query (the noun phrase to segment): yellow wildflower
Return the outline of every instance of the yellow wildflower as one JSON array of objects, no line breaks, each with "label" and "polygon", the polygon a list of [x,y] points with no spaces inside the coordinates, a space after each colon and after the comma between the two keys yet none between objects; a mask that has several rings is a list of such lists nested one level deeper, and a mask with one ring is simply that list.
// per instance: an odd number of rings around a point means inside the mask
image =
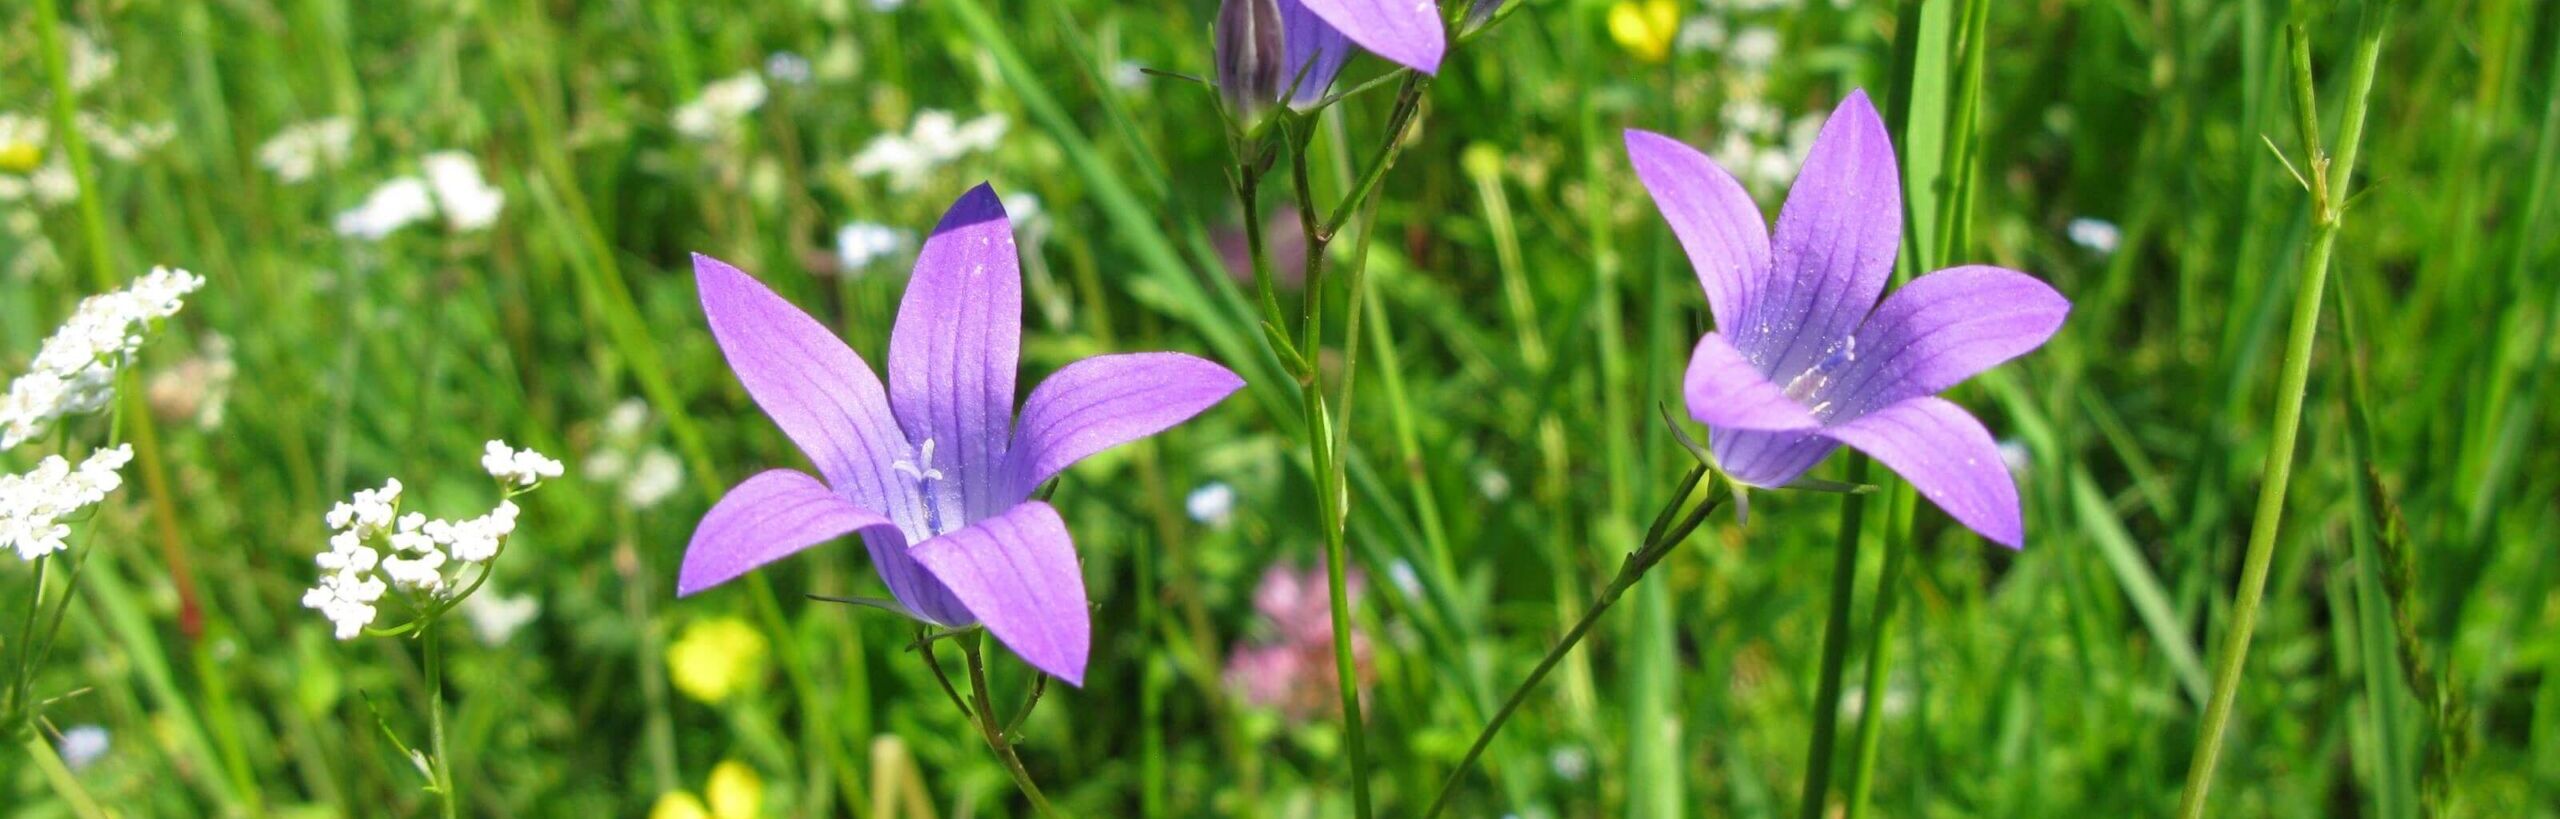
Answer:
[{"label": "yellow wildflower", "polygon": [[0,113],[0,172],[24,174],[33,171],[41,164],[47,128],[42,120],[10,113]]},{"label": "yellow wildflower", "polygon": [[1675,0],[1621,0],[1609,10],[1608,27],[1613,39],[1624,49],[1644,62],[1661,62],[1667,57],[1679,30],[1680,12]]},{"label": "yellow wildflower", "polygon": [[764,675],[764,661],[768,646],[765,637],[750,624],[732,617],[719,617],[690,623],[667,650],[666,658],[675,687],[689,697],[708,704],[720,703],[742,688],[757,684]]},{"label": "yellow wildflower", "polygon": [[699,798],[688,792],[682,791],[671,791],[661,795],[648,814],[648,819],[711,819],[711,815]]},{"label": "yellow wildflower", "polygon": [[705,790],[711,812],[716,819],[754,819],[762,814],[763,782],[752,768],[732,759],[720,763],[711,771]]}]

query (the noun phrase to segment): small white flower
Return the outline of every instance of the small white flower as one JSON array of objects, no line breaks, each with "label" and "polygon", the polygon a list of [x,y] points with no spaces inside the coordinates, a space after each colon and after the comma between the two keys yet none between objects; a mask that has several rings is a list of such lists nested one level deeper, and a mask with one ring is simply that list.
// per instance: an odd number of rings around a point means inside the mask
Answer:
[{"label": "small white flower", "polygon": [[285,183],[292,184],[306,181],[322,169],[338,167],[348,156],[355,132],[353,123],[345,117],[330,117],[286,126],[260,145],[257,151],[258,162]]},{"label": "small white flower", "polygon": [[416,177],[402,176],[386,182],[374,189],[358,207],[339,214],[333,222],[334,230],[341,235],[371,241],[379,241],[402,228],[430,217],[436,211],[431,191],[426,182]]},{"label": "small white flower", "polygon": [[1188,494],[1185,504],[1189,516],[1196,521],[1217,528],[1223,528],[1231,522],[1235,496],[1234,490],[1226,483],[1213,481],[1202,485]]},{"label": "small white flower", "polygon": [[1997,452],[2003,464],[2013,476],[2023,477],[2033,464],[2033,456],[2031,451],[2023,441],[2013,438],[2001,440],[1997,444]]},{"label": "small white flower", "polygon": [[669,451],[661,448],[651,448],[641,454],[635,466],[623,483],[623,498],[634,509],[647,509],[655,506],[672,496],[682,488],[683,468],[681,461]]},{"label": "small white flower", "polygon": [[66,51],[67,72],[70,86],[76,94],[88,91],[113,74],[119,62],[117,54],[93,40],[84,32],[74,29],[69,32]]},{"label": "small white flower", "polygon": [[454,230],[467,231],[485,228],[495,221],[504,204],[504,192],[488,184],[481,175],[477,162],[468,154],[457,151],[441,151],[426,155],[421,161],[427,183],[448,223]]},{"label": "small white flower", "polygon": [[70,530],[61,520],[99,502],[122,485],[119,470],[132,458],[129,445],[93,452],[76,469],[61,455],[48,456],[28,473],[0,476],[0,548],[14,551],[23,559],[31,561],[66,548]]},{"label": "small white flower", "polygon": [[692,139],[708,141],[728,133],[766,101],[768,90],[761,76],[750,71],[713,82],[705,86],[697,97],[681,106],[672,115],[672,125],[678,133]]},{"label": "small white flower", "polygon": [[918,113],[906,134],[891,132],[874,137],[851,161],[851,172],[864,177],[888,177],[891,188],[904,193],[922,186],[937,167],[971,153],[990,151],[999,145],[1010,124],[1002,114],[986,114],[962,124],[947,111],[929,109]]},{"label": "small white flower", "polygon": [[649,407],[645,400],[638,398],[628,398],[618,403],[607,415],[603,422],[603,435],[611,441],[626,442],[639,438],[649,420]]},{"label": "small white flower", "polygon": [[1579,782],[1590,772],[1590,755],[1585,751],[1576,747],[1567,746],[1555,749],[1550,755],[1550,766],[1561,779],[1570,782]]},{"label": "small white flower", "polygon": [[864,222],[850,222],[836,232],[836,249],[843,269],[849,274],[865,270],[873,263],[904,251],[911,239],[904,231],[880,224]]},{"label": "small white flower", "polygon": [[12,382],[6,395],[0,397],[0,450],[7,450],[44,433],[59,418],[100,410],[113,395],[113,376],[120,363],[143,343],[148,324],[177,313],[187,295],[202,287],[204,279],[184,270],[155,268],[123,290],[90,297],[41,345],[28,373]]},{"label": "small white flower", "polygon": [[1390,582],[1402,593],[1409,598],[1419,599],[1423,592],[1423,587],[1417,571],[1409,561],[1398,559],[1390,563],[1388,574]]},{"label": "small white flower", "polygon": [[423,531],[438,544],[445,547],[453,559],[467,563],[481,563],[493,558],[515,529],[520,510],[512,501],[501,501],[492,511],[482,517],[456,522],[437,520],[428,522]]},{"label": "small white flower", "polygon": [[516,450],[501,441],[491,440],[486,445],[482,466],[492,476],[516,488],[527,488],[547,479],[560,477],[564,471],[564,465],[531,449]]},{"label": "small white flower", "polygon": [[1112,86],[1124,90],[1135,90],[1143,88],[1147,82],[1148,76],[1141,64],[1133,60],[1123,60],[1115,64],[1110,74]]},{"label": "small white flower", "polygon": [[58,153],[55,158],[29,176],[27,180],[28,191],[36,203],[49,207],[65,204],[77,200],[80,190],[78,180],[67,163]]},{"label": "small white flower", "polygon": [[1777,31],[1767,26],[1755,25],[1743,29],[1735,35],[1725,54],[1728,60],[1735,68],[1748,72],[1756,72],[1765,70],[1774,64],[1781,47],[1781,41]]},{"label": "small white flower", "polygon": [[1480,494],[1488,500],[1497,502],[1507,499],[1512,490],[1512,483],[1507,474],[1494,467],[1488,465],[1478,467],[1474,474],[1476,486]]},{"label": "small white flower", "polygon": [[326,515],[326,521],[333,530],[352,535],[360,541],[370,539],[382,533],[392,525],[397,514],[404,488],[399,480],[389,478],[381,488],[357,491],[350,501],[338,504]]},{"label": "small white flower", "polygon": [[502,595],[491,589],[484,588],[481,593],[466,599],[458,608],[469,622],[475,635],[485,644],[496,645],[506,642],[513,634],[538,616],[541,608],[539,601],[530,595]]},{"label": "small white flower", "polygon": [[373,622],[378,612],[374,605],[389,588],[382,580],[370,575],[381,562],[379,552],[366,545],[357,531],[340,531],[330,539],[332,549],[315,557],[315,564],[324,570],[318,586],[307,591],[302,600],[304,607],[318,610],[333,623],[335,636],[340,640],[352,639]]},{"label": "small white flower", "polygon": [[764,66],[765,73],[775,81],[785,85],[798,86],[807,84],[813,76],[812,65],[808,59],[794,52],[788,51],[779,51],[768,56]]},{"label": "small white flower", "polygon": [[2115,224],[2101,219],[2083,217],[2074,219],[2066,226],[2066,232],[2071,242],[2102,256],[2111,255],[2119,248],[2122,233]]},{"label": "small white flower", "polygon": [[1714,15],[1702,15],[1691,18],[1680,29],[1675,40],[1675,48],[1682,53],[1710,52],[1722,49],[1728,40],[1728,28],[1723,19]]},{"label": "small white flower", "polygon": [[80,724],[63,731],[58,751],[66,767],[76,772],[86,768],[104,756],[111,748],[110,736],[106,728],[93,724]]},{"label": "small white flower", "polygon": [[97,154],[115,160],[127,162],[136,161],[163,147],[175,137],[175,126],[169,123],[140,123],[127,126],[120,125],[92,112],[82,111],[75,120]]}]

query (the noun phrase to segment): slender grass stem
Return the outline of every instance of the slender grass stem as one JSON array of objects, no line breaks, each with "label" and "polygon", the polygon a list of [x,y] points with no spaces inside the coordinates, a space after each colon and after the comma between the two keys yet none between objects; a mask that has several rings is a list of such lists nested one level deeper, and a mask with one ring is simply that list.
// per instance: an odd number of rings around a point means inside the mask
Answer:
[{"label": "slender grass stem", "polygon": [[[1837,731],[1837,714],[1850,633],[1858,553],[1867,497],[1857,493],[1842,496],[1843,506],[1837,543],[1829,612],[1826,624],[1813,714],[1814,726],[1798,815],[1804,819],[1817,819],[1824,815],[1824,800],[1828,790]],[[1863,456],[1854,456],[1849,465],[1849,482],[1864,483],[1869,472],[1869,460]]]},{"label": "slender grass stem", "polygon": [[22,745],[55,795],[71,810],[72,814],[83,819],[106,819],[109,815],[81,785],[76,777],[41,731],[29,731]]},{"label": "slender grass stem", "polygon": [[985,740],[999,757],[1019,789],[1042,817],[1060,816],[1030,776],[993,711],[990,689],[984,667],[981,635],[972,634],[961,639],[972,700],[975,704],[973,721],[977,723]]},{"label": "slender grass stem", "polygon": [[1878,762],[1886,686],[1892,665],[1893,649],[1890,628],[1899,596],[1901,577],[1910,549],[1916,498],[1912,488],[1905,482],[1891,491],[1888,506],[1883,566],[1879,575],[1867,631],[1870,642],[1856,738],[1856,756],[1847,787],[1849,796],[1845,812],[1846,819],[1863,817],[1872,789],[1874,771]]},{"label": "slender grass stem", "polygon": [[2310,160],[2314,232],[2300,269],[2280,375],[2266,473],[2261,486],[2229,624],[2216,663],[2214,682],[2177,812],[2182,819],[2203,817],[2245,664],[2259,606],[2272,564],[2296,445],[2323,293],[2363,132],[2364,122],[2389,8],[2384,4],[2365,10],[2352,60],[2335,161],[2319,149],[2316,105],[2307,34],[2300,25],[2289,26],[2294,95]]},{"label": "slender grass stem", "polygon": [[1456,793],[1457,787],[1491,744],[1502,727],[1546,677],[1572,651],[1609,609],[1690,534],[1727,497],[1719,487],[1710,487],[1708,496],[1676,523],[1666,526],[1706,474],[1702,467],[1692,469],[1640,548],[1626,557],[1612,581],[1554,647],[1547,652],[1493,714],[1448,777],[1423,816],[1427,819],[1441,815]]}]

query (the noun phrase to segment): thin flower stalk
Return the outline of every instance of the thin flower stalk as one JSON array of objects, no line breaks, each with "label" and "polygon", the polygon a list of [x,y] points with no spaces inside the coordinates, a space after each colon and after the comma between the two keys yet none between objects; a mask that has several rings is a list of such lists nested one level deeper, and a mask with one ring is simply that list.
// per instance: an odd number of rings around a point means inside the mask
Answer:
[{"label": "thin flower stalk", "polygon": [[2291,474],[2321,306],[2332,254],[2341,229],[2390,8],[2385,2],[2364,11],[2349,68],[2348,86],[2335,157],[2322,150],[2308,35],[2299,23],[2287,27],[2298,126],[2309,155],[2305,180],[2310,190],[2313,232],[2299,271],[2280,373],[2266,472],[2258,495],[2242,571],[2221,649],[2217,654],[2214,679],[2177,813],[2183,819],[2203,817],[2243,673],[2258,611],[2272,563]]},{"label": "thin flower stalk", "polygon": [[[1701,464],[1690,469],[1673,494],[1673,499],[1657,516],[1642,545],[1625,557],[1611,582],[1553,648],[1548,651],[1494,713],[1447,778],[1423,816],[1427,819],[1443,814],[1467,773],[1487,750],[1502,727],[1553,669],[1576,647],[1597,621],[1694,531],[1729,497],[1731,491],[1713,483],[1708,469]],[[1703,483],[1708,484],[1696,504],[1682,510]]]}]

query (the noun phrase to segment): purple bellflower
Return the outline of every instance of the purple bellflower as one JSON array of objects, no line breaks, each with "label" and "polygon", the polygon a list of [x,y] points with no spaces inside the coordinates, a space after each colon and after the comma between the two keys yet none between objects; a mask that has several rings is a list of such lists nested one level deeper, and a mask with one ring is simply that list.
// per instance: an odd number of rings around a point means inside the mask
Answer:
[{"label": "purple bellflower", "polygon": [[738,269],[706,256],[694,256],[701,299],[712,333],[749,395],[809,457],[819,476],[783,469],[762,472],[737,485],[703,517],[687,549],[676,586],[679,597],[701,591],[848,532],[860,534],[883,581],[908,615],[947,628],[979,624],[1040,671],[1080,686],[1086,668],[1091,627],[1085,587],[1071,537],[1055,509],[1031,496],[1038,486],[1088,455],[1162,431],[1214,405],[1243,386],[1240,377],[1217,364],[1178,352],[1102,355],[1066,365],[1031,392],[1018,419],[1013,412],[1020,334],[1021,282],[1012,227],[993,189],[981,184],[957,200],[924,243],[889,340],[887,388],[865,361],[817,321]]},{"label": "purple bellflower", "polygon": [[[1445,34],[1434,3],[1424,0],[1222,0],[1214,30],[1217,83],[1239,110],[1252,111],[1286,96],[1290,105],[1304,107],[1320,101],[1348,60],[1354,44],[1423,73],[1436,73],[1445,49]],[[1478,0],[1479,11],[1496,4]]]},{"label": "purple bellflower", "polygon": [[1980,535],[2015,549],[2023,543],[2023,530],[2015,485],[1992,437],[1977,419],[1936,393],[2041,345],[2058,330],[2071,305],[2052,288],[2023,273],[1989,266],[1962,266],[1919,276],[1877,304],[1895,263],[1903,222],[1899,172],[1888,134],[1863,90],[1842,101],[1822,128],[1771,232],[1743,186],[1706,156],[1671,138],[1635,129],[1625,135],[1633,167],[1686,251],[1701,281],[1716,328],[1699,340],[1684,380],[1684,396],[1692,418],[1710,427],[1712,449],[1722,471],[1746,486],[1774,487],[1792,483],[1842,443],[1860,449],[1910,481],[1919,493]]}]

